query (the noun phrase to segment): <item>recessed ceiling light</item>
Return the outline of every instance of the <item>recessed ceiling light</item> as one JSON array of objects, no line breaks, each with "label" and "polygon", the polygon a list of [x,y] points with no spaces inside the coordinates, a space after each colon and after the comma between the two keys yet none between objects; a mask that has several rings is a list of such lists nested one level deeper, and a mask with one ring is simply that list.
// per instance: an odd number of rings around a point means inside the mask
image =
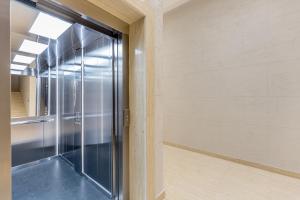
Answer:
[{"label": "recessed ceiling light", "polygon": [[31,64],[35,59],[34,57],[24,56],[20,55],[16,55],[13,60],[15,62],[27,64]]},{"label": "recessed ceiling light", "polygon": [[31,33],[45,37],[53,39],[56,39],[72,25],[72,24],[57,18],[44,13],[42,13],[40,12],[34,23],[29,31]]},{"label": "recessed ceiling light", "polygon": [[47,50],[48,45],[47,45],[40,43],[28,40],[25,39],[22,44],[20,48],[19,47],[19,51],[35,54],[39,54],[38,55],[42,53],[46,48]]},{"label": "recessed ceiling light", "polygon": [[10,68],[13,70],[23,70],[27,68],[27,66],[23,65],[13,64],[12,63]]}]

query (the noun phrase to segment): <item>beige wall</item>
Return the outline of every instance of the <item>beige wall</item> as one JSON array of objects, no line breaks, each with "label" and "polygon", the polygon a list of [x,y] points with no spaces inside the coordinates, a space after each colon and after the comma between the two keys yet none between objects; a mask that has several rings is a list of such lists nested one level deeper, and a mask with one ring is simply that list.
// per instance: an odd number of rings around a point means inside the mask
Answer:
[{"label": "beige wall", "polygon": [[154,132],[155,136],[154,138],[155,160],[155,191],[156,197],[163,195],[164,189],[164,183],[163,176],[164,178],[163,169],[163,163],[164,159],[163,150],[163,117],[164,113],[163,104],[162,81],[163,53],[163,49],[162,51],[163,43],[163,10],[162,3],[155,9],[156,13],[155,17],[156,23],[156,29],[154,33],[155,35],[155,42],[154,46],[155,50],[154,79]]},{"label": "beige wall", "polygon": [[[129,95],[131,116],[130,137],[130,159],[131,165],[130,169],[131,179],[131,188],[130,193],[133,194],[130,199],[147,199],[151,200],[160,197],[164,194],[163,169],[163,129],[162,125],[163,113],[161,101],[162,96],[161,92],[160,79],[162,64],[161,45],[162,47],[162,28],[163,22],[162,7],[156,7],[156,19],[147,18],[139,20],[130,25],[130,60]],[[156,59],[149,59],[149,54]],[[144,163],[145,155],[149,158]],[[152,30],[150,34],[144,30]],[[148,188],[145,195],[144,187]],[[148,41],[151,33],[151,41]]]},{"label": "beige wall", "polygon": [[10,60],[9,62],[10,54],[10,18],[9,0],[1,0],[0,3],[0,53],[0,82],[1,80],[0,89],[1,94],[0,97],[0,195],[1,200],[11,200],[11,176],[10,172],[11,166],[10,135],[10,70]]},{"label": "beige wall", "polygon": [[255,1],[247,0],[230,0],[226,1],[210,0],[194,0],[169,13],[165,16],[164,35],[164,67],[163,71],[164,117],[164,129],[166,141],[262,164],[300,173],[300,110],[300,1],[264,0]]},{"label": "beige wall", "polygon": [[164,12],[167,12],[180,6],[188,2],[189,1],[191,0],[163,0],[163,8]]},{"label": "beige wall", "polygon": [[24,104],[26,108],[27,114],[29,116],[36,116],[36,79],[35,77],[27,76],[22,76],[20,79],[20,90],[23,97]]}]

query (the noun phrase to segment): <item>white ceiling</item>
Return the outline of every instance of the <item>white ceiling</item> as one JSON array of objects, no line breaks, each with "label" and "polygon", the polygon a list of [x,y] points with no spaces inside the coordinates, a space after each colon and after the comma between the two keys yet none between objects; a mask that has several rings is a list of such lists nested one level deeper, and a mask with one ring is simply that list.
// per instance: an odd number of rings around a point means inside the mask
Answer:
[{"label": "white ceiling", "polygon": [[[29,32],[30,27],[31,27],[35,20],[39,12],[39,11],[36,10],[22,3],[13,0],[12,2],[11,0],[11,48],[12,52],[17,51],[25,38],[28,39],[35,40],[37,36],[30,35]],[[14,53],[12,53],[12,58],[14,55]]]},{"label": "white ceiling", "polygon": [[191,0],[163,0],[163,8],[165,13],[166,13],[186,3]]},{"label": "white ceiling", "polygon": [[37,16],[39,12],[35,9],[25,5],[26,4],[15,1],[11,1],[11,31],[14,32],[24,34],[28,34],[28,32],[30,28]]}]

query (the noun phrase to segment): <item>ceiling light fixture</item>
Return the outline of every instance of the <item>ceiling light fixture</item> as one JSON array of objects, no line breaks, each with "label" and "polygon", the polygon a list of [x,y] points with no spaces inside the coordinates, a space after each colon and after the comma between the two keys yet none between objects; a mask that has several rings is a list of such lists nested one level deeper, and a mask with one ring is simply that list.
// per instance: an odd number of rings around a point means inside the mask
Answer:
[{"label": "ceiling light fixture", "polygon": [[20,48],[19,47],[19,51],[35,54],[39,55],[40,54],[46,49],[47,49],[48,45],[47,45],[40,43],[28,40],[25,39],[22,44]]},{"label": "ceiling light fixture", "polygon": [[22,71],[28,67],[24,65],[13,64],[12,63],[10,67],[12,71],[13,70],[21,70]]},{"label": "ceiling light fixture", "polygon": [[69,23],[60,19],[41,12],[40,12],[34,23],[29,31],[31,33],[56,40],[59,36],[69,28],[72,24]]},{"label": "ceiling light fixture", "polygon": [[24,56],[20,55],[16,55],[13,60],[13,62],[15,62],[27,64],[31,64],[35,59],[34,57]]}]

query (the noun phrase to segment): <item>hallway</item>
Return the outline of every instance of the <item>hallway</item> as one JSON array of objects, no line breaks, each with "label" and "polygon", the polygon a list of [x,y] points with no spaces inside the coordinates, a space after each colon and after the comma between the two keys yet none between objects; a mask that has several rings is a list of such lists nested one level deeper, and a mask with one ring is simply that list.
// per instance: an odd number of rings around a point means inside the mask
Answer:
[{"label": "hallway", "polygon": [[166,194],[166,200],[299,200],[300,196],[300,180],[246,166],[196,153],[165,145],[164,148],[165,161],[164,166]]}]

